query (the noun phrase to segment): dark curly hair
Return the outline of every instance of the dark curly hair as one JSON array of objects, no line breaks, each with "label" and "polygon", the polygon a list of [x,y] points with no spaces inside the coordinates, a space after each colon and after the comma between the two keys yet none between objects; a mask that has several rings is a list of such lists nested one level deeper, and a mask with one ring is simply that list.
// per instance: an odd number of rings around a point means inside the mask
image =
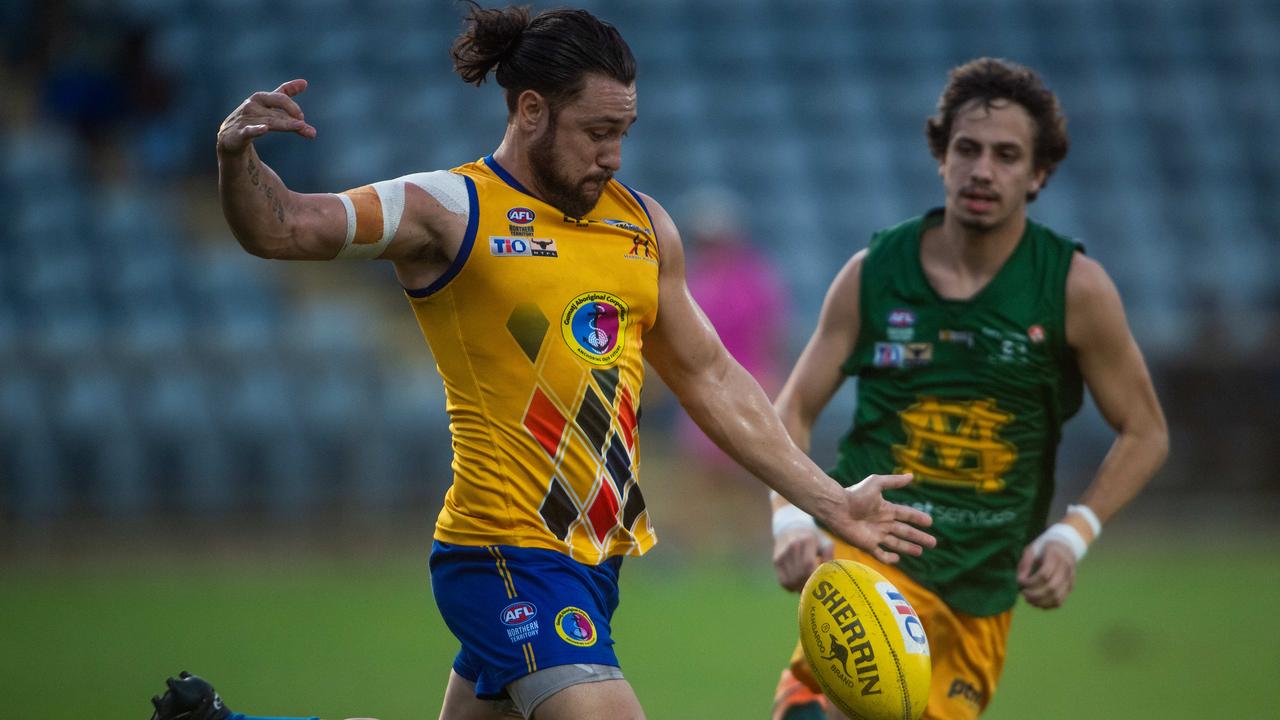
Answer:
[{"label": "dark curly hair", "polygon": [[[1022,106],[1034,121],[1033,168],[1045,171],[1045,180],[1040,189],[1046,185],[1049,177],[1068,153],[1069,143],[1065,119],[1056,96],[1050,91],[1036,72],[1029,68],[1007,60],[985,57],[973,60],[951,70],[948,83],[939,99],[936,114],[927,120],[926,133],[932,155],[940,162],[944,160],[951,137],[954,119],[958,111],[975,101],[989,107],[1001,101],[1009,101]],[[1034,200],[1037,193],[1028,193],[1028,200]]]},{"label": "dark curly hair", "polygon": [[528,6],[511,6],[486,9],[471,1],[464,32],[454,40],[451,52],[455,70],[465,82],[480,85],[492,71],[497,82],[505,91],[509,112],[514,113],[516,100],[523,91],[531,89],[542,95],[554,110],[573,99],[582,89],[586,73],[598,73],[629,86],[636,78],[636,62],[629,47],[615,27],[584,10],[556,9],[532,15]]}]

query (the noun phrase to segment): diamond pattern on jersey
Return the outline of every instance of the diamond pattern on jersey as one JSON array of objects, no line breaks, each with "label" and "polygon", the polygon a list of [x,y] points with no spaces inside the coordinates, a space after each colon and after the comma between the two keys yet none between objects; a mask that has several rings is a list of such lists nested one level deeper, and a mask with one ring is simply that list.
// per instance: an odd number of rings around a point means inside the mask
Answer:
[{"label": "diamond pattern on jersey", "polygon": [[635,435],[638,423],[638,417],[633,405],[632,397],[628,387],[623,386],[618,404],[618,412],[617,417],[619,429],[626,443],[628,449],[634,451],[635,447]]},{"label": "diamond pattern on jersey", "polygon": [[611,419],[609,410],[592,387],[588,386],[585,393],[578,412],[575,421],[587,437],[592,449],[598,454],[602,452],[610,427]]},{"label": "diamond pattern on jersey", "polygon": [[523,420],[524,425],[548,454],[554,459],[568,421],[541,388],[536,386]]},{"label": "diamond pattern on jersey", "polygon": [[606,403],[611,405],[614,401],[620,373],[619,369],[616,366],[608,369],[596,369],[591,371],[597,383],[604,394]]},{"label": "diamond pattern on jersey", "polygon": [[620,497],[623,494],[627,483],[632,478],[631,459],[623,445],[624,441],[617,434],[613,434],[605,455],[605,463],[607,471]]},{"label": "diamond pattern on jersey", "polygon": [[536,363],[538,354],[550,323],[540,309],[534,303],[521,303],[515,307],[507,322],[506,327],[531,363]]},{"label": "diamond pattern on jersey", "polygon": [[628,495],[623,513],[622,522],[623,527],[633,532],[635,531],[635,524],[641,514],[645,511],[646,507],[645,502],[638,484],[632,484]]},{"label": "diamond pattern on jersey", "polygon": [[559,539],[563,541],[568,535],[570,527],[579,515],[579,510],[573,501],[572,496],[558,477],[552,477],[548,492],[541,505],[539,511],[548,529]]},{"label": "diamond pattern on jersey", "polygon": [[[533,390],[523,421],[525,427],[545,451],[552,465],[548,486],[539,511],[549,531],[578,552],[585,552],[588,545],[594,545],[597,552],[604,551],[611,533],[632,533],[645,510],[645,502],[636,483],[634,460],[636,452],[637,415],[633,392],[627,384],[620,381],[617,369],[590,371],[594,382],[586,382],[576,406],[565,407],[541,384]],[[570,432],[575,424],[579,432]]]},{"label": "diamond pattern on jersey", "polygon": [[620,508],[620,502],[612,484],[599,477],[597,481],[596,494],[587,511],[587,516],[597,541],[603,543],[606,537],[618,523],[618,512]]}]

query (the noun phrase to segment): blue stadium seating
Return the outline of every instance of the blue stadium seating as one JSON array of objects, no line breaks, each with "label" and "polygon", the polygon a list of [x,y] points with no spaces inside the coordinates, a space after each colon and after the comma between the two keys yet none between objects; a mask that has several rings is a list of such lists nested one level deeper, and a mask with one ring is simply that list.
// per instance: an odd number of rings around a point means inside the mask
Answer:
[{"label": "blue stadium seating", "polygon": [[[834,270],[877,229],[943,200],[922,130],[950,67],[978,55],[1000,55],[1038,67],[1060,95],[1070,118],[1073,151],[1031,213],[1082,239],[1115,275],[1147,353],[1157,360],[1176,352],[1192,329],[1194,298],[1213,298],[1247,336],[1249,309],[1276,303],[1280,259],[1274,232],[1280,218],[1280,5],[1262,0],[1003,1],[982,3],[694,0],[584,2],[619,25],[640,60],[640,119],[626,147],[622,177],[676,209],[689,190],[708,183],[731,186],[753,207],[750,227],[788,275],[797,308],[815,309]],[[122,183],[91,176],[86,142],[54,123],[38,123],[0,136],[0,212],[12,222],[0,252],[0,507],[0,513],[36,518],[88,508],[124,516],[167,504],[189,510],[256,506],[281,512],[346,498],[375,509],[437,495],[449,464],[440,389],[425,351],[409,367],[370,332],[368,311],[292,287],[278,267],[244,254],[229,236],[194,238],[176,197],[145,177]],[[203,181],[211,194],[212,138],[220,119],[250,92],[303,76],[313,85],[300,100],[321,135],[314,143],[277,137],[260,143],[264,157],[295,189],[338,190],[390,176],[451,166],[487,154],[501,134],[505,115],[494,83],[468,88],[452,74],[447,48],[461,24],[446,6],[413,0],[294,0],[268,5],[250,0],[128,0],[117,10],[156,27],[153,61],[175,75],[175,104],[159,134],[138,133],[136,151]],[[351,270],[352,282],[384,295],[397,292],[387,274]],[[794,327],[795,344],[809,332],[809,317]]]}]

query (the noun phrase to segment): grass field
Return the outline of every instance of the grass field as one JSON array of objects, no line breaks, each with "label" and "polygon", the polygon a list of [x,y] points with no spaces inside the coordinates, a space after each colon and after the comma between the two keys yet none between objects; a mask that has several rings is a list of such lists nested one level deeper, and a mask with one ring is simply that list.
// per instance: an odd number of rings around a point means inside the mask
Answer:
[{"label": "grass field", "polygon": [[[0,719],[145,718],[164,677],[185,668],[212,677],[232,708],[267,715],[375,716],[385,720],[435,718],[455,644],[436,617],[425,572],[424,556],[375,561],[314,559],[298,563],[216,561],[199,568],[174,561],[129,571],[119,567],[37,569],[26,563],[0,570]],[[1113,541],[1086,559],[1076,592],[1065,609],[1047,614],[1023,606],[1015,616],[1009,666],[988,718],[1271,718],[1280,706],[1280,574],[1276,544],[1233,544],[1230,548],[1154,550]],[[794,599],[774,587],[768,566],[724,561],[677,565],[662,551],[623,567],[623,598],[614,630],[622,662],[651,718],[767,718],[774,682],[793,641]]]}]

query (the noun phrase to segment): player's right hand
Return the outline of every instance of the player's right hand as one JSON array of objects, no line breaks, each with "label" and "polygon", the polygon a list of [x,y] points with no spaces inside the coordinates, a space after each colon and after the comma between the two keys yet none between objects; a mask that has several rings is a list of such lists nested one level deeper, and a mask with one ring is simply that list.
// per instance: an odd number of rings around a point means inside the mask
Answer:
[{"label": "player's right hand", "polygon": [[884,499],[882,491],[906,486],[914,480],[911,474],[871,475],[844,491],[844,506],[830,518],[823,518],[824,524],[831,532],[855,547],[871,554],[879,561],[888,564],[898,563],[901,554],[918,556],[926,549],[936,546],[936,539],[921,529],[931,526],[933,520],[928,514],[914,508],[893,503]]},{"label": "player's right hand", "polygon": [[781,532],[774,540],[773,563],[780,585],[788,591],[795,592],[801,590],[809,577],[820,564],[833,558],[833,543],[816,527],[795,527]]},{"label": "player's right hand", "polygon": [[304,79],[295,79],[280,85],[276,90],[269,92],[260,91],[252,94],[223,121],[217,135],[218,152],[235,155],[246,149],[253,140],[269,132],[293,132],[311,140],[316,137],[316,129],[305,121],[303,111],[293,98],[305,90],[309,83]]}]

